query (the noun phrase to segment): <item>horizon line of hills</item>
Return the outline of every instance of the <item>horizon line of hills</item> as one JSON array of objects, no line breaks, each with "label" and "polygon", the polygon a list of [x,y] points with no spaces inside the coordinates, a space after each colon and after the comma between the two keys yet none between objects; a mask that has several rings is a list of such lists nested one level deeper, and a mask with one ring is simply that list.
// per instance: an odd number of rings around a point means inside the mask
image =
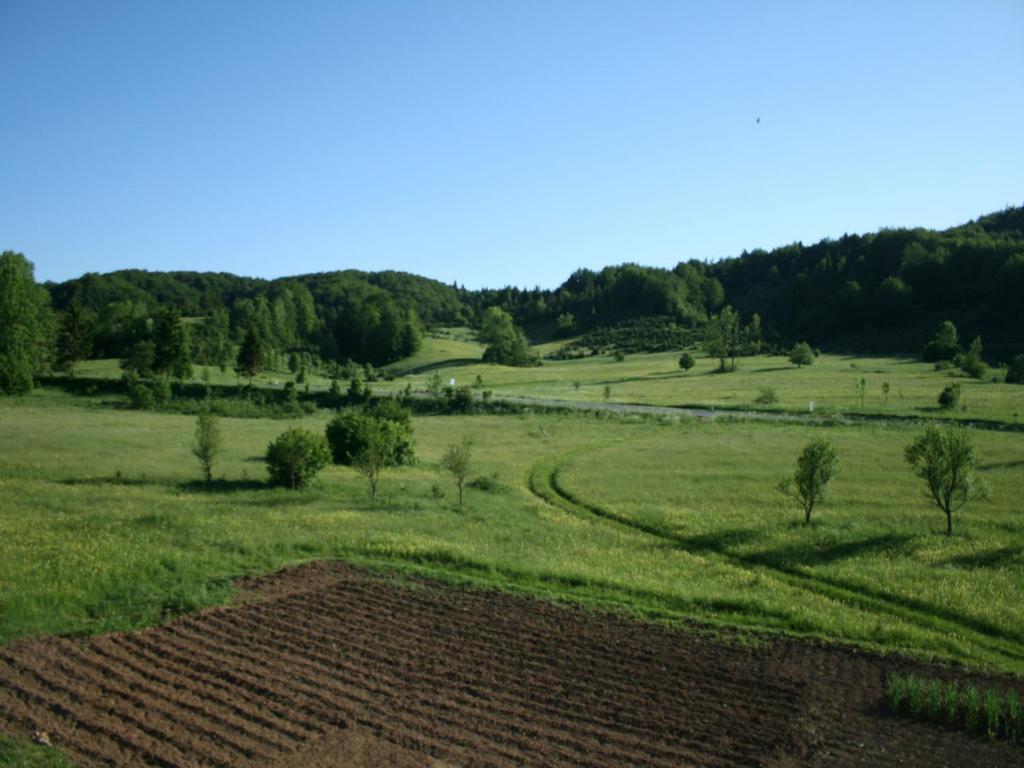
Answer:
[{"label": "horizon line of hills", "polygon": [[247,328],[256,327],[269,348],[281,352],[307,352],[324,358],[385,364],[403,356],[425,326],[478,325],[487,307],[499,306],[526,328],[557,327],[568,336],[653,318],[666,325],[697,330],[726,306],[733,306],[745,321],[758,314],[765,339],[781,346],[801,339],[826,348],[882,352],[919,351],[942,320],[952,320],[963,338],[983,337],[986,353],[1002,360],[1024,351],[1024,206],[1007,208],[946,230],[893,229],[749,252],[712,263],[690,260],[665,269],[629,263],[595,270],[579,269],[556,289],[506,288],[469,290],[405,272],[344,270],[270,279],[243,277],[221,272],[123,270],[44,284],[57,311],[66,311],[72,302],[94,318],[94,357],[121,357],[133,334],[164,307],[175,307],[182,315],[207,318],[203,328],[215,329],[221,344],[239,343]]}]

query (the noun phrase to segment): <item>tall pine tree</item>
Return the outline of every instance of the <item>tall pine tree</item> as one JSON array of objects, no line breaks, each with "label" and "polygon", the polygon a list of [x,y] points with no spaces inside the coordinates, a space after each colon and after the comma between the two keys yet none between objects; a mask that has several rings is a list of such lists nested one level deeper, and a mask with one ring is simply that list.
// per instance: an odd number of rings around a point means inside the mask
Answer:
[{"label": "tall pine tree", "polygon": [[57,338],[57,369],[67,372],[69,376],[73,376],[76,363],[82,360],[88,359],[92,352],[92,338],[93,334],[91,322],[84,312],[77,298],[71,301],[66,312],[62,315]]},{"label": "tall pine tree", "polygon": [[158,374],[165,374],[179,380],[190,378],[192,373],[188,339],[180,312],[176,307],[170,306],[163,309],[157,319],[154,330],[154,371]]},{"label": "tall pine tree", "polygon": [[265,362],[263,344],[255,327],[250,325],[239,349],[235,371],[238,375],[248,378],[251,388],[253,378],[263,369]]}]

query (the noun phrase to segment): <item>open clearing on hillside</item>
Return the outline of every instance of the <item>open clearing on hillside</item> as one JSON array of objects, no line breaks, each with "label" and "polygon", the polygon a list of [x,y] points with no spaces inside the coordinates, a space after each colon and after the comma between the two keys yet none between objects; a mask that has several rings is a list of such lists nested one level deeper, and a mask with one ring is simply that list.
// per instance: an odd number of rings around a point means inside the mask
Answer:
[{"label": "open clearing on hillside", "polygon": [[503,594],[451,588],[423,581],[403,585],[342,564],[319,562],[248,583],[250,599],[235,607],[213,609],[141,632],[76,639],[40,638],[0,649],[0,721],[5,731],[27,735],[42,729],[78,765],[393,765],[528,766],[921,765],[1024,765],[1024,750],[888,716],[882,705],[885,677],[892,669],[949,675],[949,671],[902,659],[784,638],[756,641],[694,629],[677,630]]}]

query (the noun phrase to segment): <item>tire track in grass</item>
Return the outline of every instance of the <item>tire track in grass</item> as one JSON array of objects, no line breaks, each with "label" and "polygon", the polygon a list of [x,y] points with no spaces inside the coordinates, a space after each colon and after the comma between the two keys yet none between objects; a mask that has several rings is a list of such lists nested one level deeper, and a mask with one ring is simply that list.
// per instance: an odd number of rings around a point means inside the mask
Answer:
[{"label": "tire track in grass", "polygon": [[605,449],[609,445],[597,444],[542,458],[530,468],[527,478],[528,489],[543,501],[569,513],[606,522],[654,537],[681,551],[706,557],[741,568],[751,573],[767,570],[788,585],[874,613],[886,613],[930,632],[955,635],[997,657],[1013,668],[1020,669],[1024,663],[1024,647],[1014,635],[978,619],[965,620],[952,612],[909,597],[896,600],[883,592],[825,576],[810,575],[798,569],[735,554],[704,544],[695,548],[692,541],[661,526],[629,517],[580,498],[559,482],[559,473],[579,455]]}]

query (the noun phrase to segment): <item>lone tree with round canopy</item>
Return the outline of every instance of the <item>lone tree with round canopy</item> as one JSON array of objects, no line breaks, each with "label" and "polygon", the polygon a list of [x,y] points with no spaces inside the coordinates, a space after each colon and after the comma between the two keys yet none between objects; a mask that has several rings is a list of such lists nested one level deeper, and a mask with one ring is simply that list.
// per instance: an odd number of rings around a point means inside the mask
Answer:
[{"label": "lone tree with round canopy", "polygon": [[800,368],[806,365],[811,365],[815,359],[814,353],[808,343],[804,342],[798,342],[791,350],[788,357],[790,362]]},{"label": "lone tree with round canopy", "polygon": [[805,516],[805,524],[810,524],[811,514],[816,504],[825,498],[827,485],[837,469],[838,462],[837,451],[825,438],[816,438],[806,445],[797,461],[797,468],[792,478],[785,478],[776,487],[781,493],[794,499],[802,506]]},{"label": "lone tree with round canopy", "polygon": [[969,429],[956,425],[952,425],[943,430],[931,425],[910,445],[905,448],[905,457],[916,475],[924,480],[926,485],[925,497],[942,511],[946,518],[946,536],[952,536],[952,515],[972,500],[988,498],[990,490],[984,479],[977,474],[977,458],[973,439]]}]

